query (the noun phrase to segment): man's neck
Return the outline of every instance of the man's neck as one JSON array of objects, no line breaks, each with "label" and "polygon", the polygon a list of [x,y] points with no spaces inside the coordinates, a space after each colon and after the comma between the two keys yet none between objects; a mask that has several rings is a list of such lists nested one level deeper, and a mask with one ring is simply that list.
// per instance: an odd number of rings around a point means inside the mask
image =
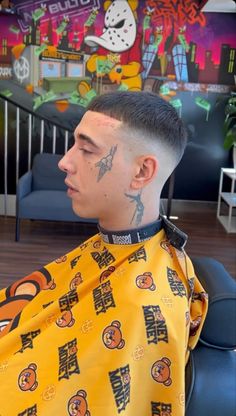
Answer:
[{"label": "man's neck", "polygon": [[103,220],[99,220],[99,226],[104,230],[116,232],[128,230],[135,230],[149,225],[153,223],[158,220],[159,216],[159,210],[157,211],[156,209],[156,211],[148,215],[144,215],[142,221],[138,222],[131,219],[131,220],[127,218],[125,214],[122,218],[115,217],[111,219],[107,218]]}]

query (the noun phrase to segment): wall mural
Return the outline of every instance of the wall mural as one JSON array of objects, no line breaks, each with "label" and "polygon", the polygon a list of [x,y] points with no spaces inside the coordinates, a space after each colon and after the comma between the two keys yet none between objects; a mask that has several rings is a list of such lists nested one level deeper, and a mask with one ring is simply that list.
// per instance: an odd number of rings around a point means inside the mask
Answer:
[{"label": "wall mural", "polygon": [[[235,83],[236,39],[234,35],[234,16],[229,14],[225,15],[223,25],[219,13],[202,13],[194,1],[186,0],[173,0],[168,2],[161,0],[115,0],[111,1],[95,0],[78,0],[10,1],[3,0],[0,18],[1,27],[0,42],[0,78],[13,80],[30,93],[36,93],[34,100],[34,111],[45,102],[55,101],[59,110],[65,110],[66,104],[72,103],[85,107],[92,98],[97,94],[118,89],[143,90],[155,91],[171,102],[181,114],[182,106],[181,99],[176,97],[178,91],[213,92],[227,92]],[[195,97],[195,104],[205,110],[207,118],[211,107],[210,103],[199,95]]]},{"label": "wall mural", "polygon": [[[156,92],[173,105],[187,125],[190,133],[187,149],[176,173],[175,197],[181,199],[216,200],[217,196],[220,166],[231,166],[230,154],[223,149],[222,128],[224,116],[224,103],[216,106],[217,99],[235,90],[236,56],[235,13],[202,13],[197,1],[189,0],[12,0],[0,0],[0,96],[34,113],[38,116],[53,122],[72,132],[90,101],[96,95],[115,90],[144,90]],[[21,122],[20,174],[25,173],[28,151],[28,127],[26,119]],[[9,157],[15,161],[15,112],[11,110],[9,126]],[[32,147],[33,154],[39,151],[40,136],[35,117]],[[0,110],[0,156],[4,151],[4,112]],[[45,123],[45,152],[52,149],[51,127]],[[15,193],[14,171],[8,171],[10,192]],[[59,141],[56,148],[57,153],[64,153]],[[3,171],[3,155],[0,167],[0,178]],[[0,194],[4,184],[0,183]]]}]

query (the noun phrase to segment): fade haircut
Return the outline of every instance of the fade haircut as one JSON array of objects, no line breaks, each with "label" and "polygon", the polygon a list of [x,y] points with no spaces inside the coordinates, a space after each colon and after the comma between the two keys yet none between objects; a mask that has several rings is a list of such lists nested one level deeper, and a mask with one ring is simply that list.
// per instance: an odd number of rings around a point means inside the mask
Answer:
[{"label": "fade haircut", "polygon": [[144,140],[148,137],[163,144],[166,149],[171,151],[177,165],[183,155],[187,139],[187,134],[183,123],[173,106],[154,93],[143,91],[115,91],[117,92],[106,93],[97,97],[88,105],[87,110],[101,113],[123,122],[125,126],[141,134]]}]

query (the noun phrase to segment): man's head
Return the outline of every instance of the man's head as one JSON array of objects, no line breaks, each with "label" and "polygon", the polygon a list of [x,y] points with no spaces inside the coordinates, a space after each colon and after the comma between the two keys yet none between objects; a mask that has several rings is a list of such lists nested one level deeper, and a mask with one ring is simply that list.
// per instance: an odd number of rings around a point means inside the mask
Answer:
[{"label": "man's head", "polygon": [[182,121],[179,117],[173,106],[154,93],[144,92],[133,92],[128,91],[124,92],[108,93],[94,99],[88,107],[87,110],[101,113],[122,122],[122,128],[128,131],[130,139],[134,139],[137,144],[141,144],[144,148],[151,147],[156,149],[161,146],[165,149],[168,154],[168,158],[172,159],[173,168],[177,165],[182,157],[186,143],[186,132]]},{"label": "man's head", "polygon": [[182,123],[173,107],[155,94],[144,92],[116,92],[101,95],[93,100],[75,131],[75,144],[59,163],[59,167],[67,173],[67,183],[75,212],[80,216],[89,218],[94,217],[99,218],[100,224],[107,228],[118,229],[126,224],[128,220],[124,221],[127,213],[133,212],[129,223],[131,227],[145,224],[157,218],[159,206],[159,197],[164,184],[182,157],[186,143],[186,133]]}]

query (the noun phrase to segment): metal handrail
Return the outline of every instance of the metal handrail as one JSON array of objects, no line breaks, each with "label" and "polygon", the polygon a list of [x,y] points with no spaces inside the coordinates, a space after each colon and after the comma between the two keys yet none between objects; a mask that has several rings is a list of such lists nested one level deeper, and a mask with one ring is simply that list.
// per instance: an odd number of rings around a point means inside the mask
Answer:
[{"label": "metal handrail", "polygon": [[3,158],[4,168],[4,177],[3,181],[4,193],[4,214],[8,216],[8,194],[9,186],[8,188],[9,150],[9,103],[15,107],[16,111],[15,122],[16,120],[15,131],[16,139],[15,143],[16,163],[16,178],[15,182],[17,187],[19,176],[19,168],[21,160],[20,157],[20,138],[21,115],[22,111],[27,112],[28,124],[28,154],[26,171],[31,169],[31,165],[34,155],[32,149],[33,125],[35,119],[38,119],[40,123],[40,135],[39,152],[42,153],[45,147],[46,138],[49,139],[45,134],[45,122],[52,128],[52,153],[56,153],[56,148],[58,137],[57,138],[58,128],[64,132],[64,154],[68,150],[69,144],[69,136],[73,134],[73,130],[65,129],[62,123],[53,121],[47,116],[44,117],[25,106],[20,103],[16,103],[12,98],[7,97],[0,93],[0,100],[3,100],[4,106],[4,154]]},{"label": "metal handrail", "polygon": [[[55,123],[55,120],[52,124],[52,121],[50,117],[47,117],[47,115],[43,115],[43,116],[36,112],[32,109],[32,110],[25,106],[20,103],[15,104],[17,103],[14,100],[9,97],[7,97],[0,92],[0,98],[9,103],[13,104],[13,105],[18,107],[19,109],[24,111],[31,115],[36,117],[42,120],[49,122],[49,123],[54,125],[58,128],[62,129],[66,129],[65,128],[64,124],[56,121]],[[73,133],[73,129],[67,129],[69,133],[70,132]]]}]

